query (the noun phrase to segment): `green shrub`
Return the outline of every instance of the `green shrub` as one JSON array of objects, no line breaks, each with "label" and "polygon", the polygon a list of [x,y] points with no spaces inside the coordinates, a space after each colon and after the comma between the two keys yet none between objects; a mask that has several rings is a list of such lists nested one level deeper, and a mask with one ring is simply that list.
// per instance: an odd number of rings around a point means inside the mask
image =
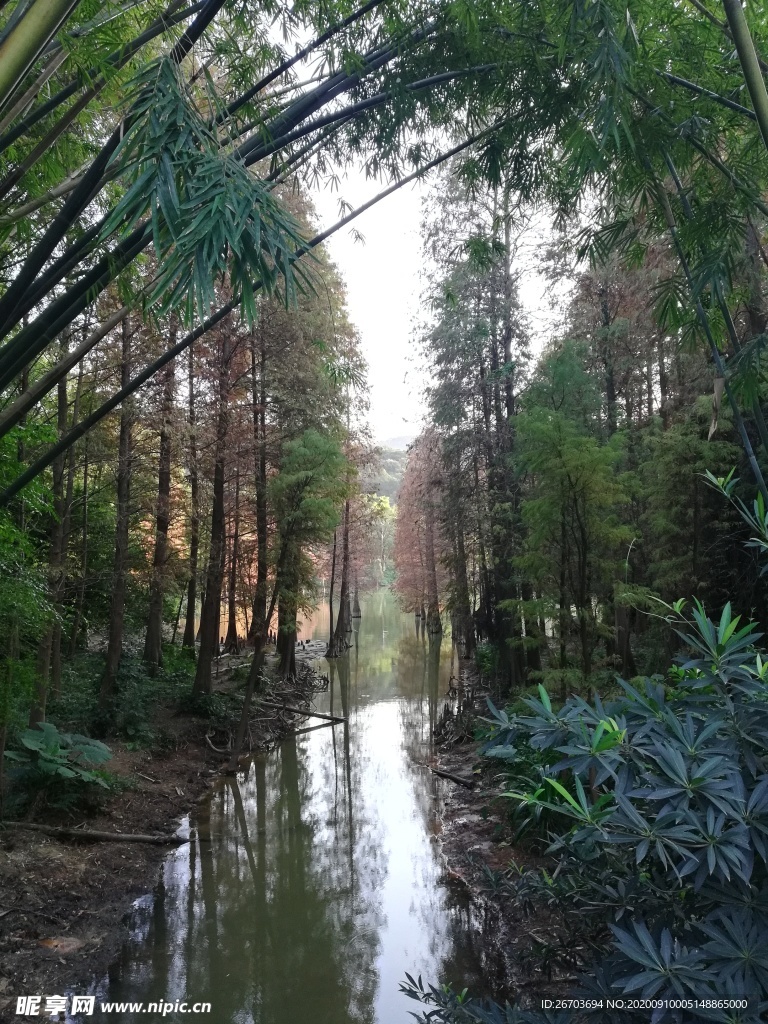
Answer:
[{"label": "green shrub", "polygon": [[[558,871],[538,874],[538,896],[564,912],[576,946],[594,951],[581,965],[586,975],[579,996],[603,1000],[603,1011],[569,1012],[567,1024],[648,1021],[765,1021],[768,1005],[768,659],[754,646],[760,635],[752,624],[743,627],[727,605],[718,623],[710,620],[698,603],[687,622],[678,603],[674,616],[687,652],[666,678],[647,678],[638,687],[620,680],[621,696],[611,700],[572,698],[555,710],[545,690],[525,701],[526,713],[509,715],[490,706],[495,730],[486,753],[504,767],[507,797],[527,816],[527,825],[548,831],[550,854],[559,859]],[[470,1003],[411,982],[404,988],[417,1000],[439,1007],[428,1020],[496,1022],[553,1021],[561,1018]],[[606,999],[688,1000],[751,996],[749,1010],[608,1011]]]},{"label": "green shrub", "polygon": [[125,655],[122,660],[115,694],[105,707],[99,704],[99,688],[105,662],[102,655],[86,654],[79,656],[67,667],[61,695],[49,704],[50,717],[74,731],[88,732],[100,737],[117,736],[135,748],[152,746],[157,739],[158,708],[180,704],[190,689],[194,664],[178,647],[164,647],[164,664],[155,677],[150,677],[141,659]]},{"label": "green shrub", "polygon": [[494,644],[487,641],[478,644],[475,651],[475,662],[478,669],[482,676],[486,678],[495,676],[498,665],[498,651]]},{"label": "green shrub", "polygon": [[89,737],[76,734],[62,733],[51,723],[46,722],[23,732],[17,737],[21,747],[5,751],[5,756],[12,766],[8,774],[14,783],[14,790],[18,800],[37,806],[43,803],[55,807],[68,807],[92,799],[95,786],[106,791],[112,788],[112,779],[100,766],[112,758],[111,751],[102,743]]}]

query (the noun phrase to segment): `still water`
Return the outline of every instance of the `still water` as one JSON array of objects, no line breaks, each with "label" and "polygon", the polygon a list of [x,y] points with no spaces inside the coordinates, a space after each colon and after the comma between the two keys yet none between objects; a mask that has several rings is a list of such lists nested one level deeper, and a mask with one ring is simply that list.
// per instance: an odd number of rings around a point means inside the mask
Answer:
[{"label": "still water", "polygon": [[[397,991],[405,972],[479,992],[488,990],[477,922],[462,894],[445,886],[438,837],[446,784],[420,766],[429,757],[431,728],[449,686],[451,640],[417,638],[413,615],[402,615],[390,593],[382,591],[365,597],[349,655],[334,662],[318,661],[317,668],[331,677],[329,691],[316,699],[317,708],[348,716],[348,724],[315,728],[290,738],[269,754],[255,758],[237,779],[223,781],[189,822],[194,841],[167,857],[159,890],[135,910],[130,941],[99,995],[112,1001],[211,1001],[211,1015],[166,1014],[164,1021],[204,1020],[215,1024],[406,1024],[415,1004]],[[328,638],[327,608],[323,608],[302,627],[303,638]],[[89,1020],[147,1021],[147,1014],[100,1015]]]}]

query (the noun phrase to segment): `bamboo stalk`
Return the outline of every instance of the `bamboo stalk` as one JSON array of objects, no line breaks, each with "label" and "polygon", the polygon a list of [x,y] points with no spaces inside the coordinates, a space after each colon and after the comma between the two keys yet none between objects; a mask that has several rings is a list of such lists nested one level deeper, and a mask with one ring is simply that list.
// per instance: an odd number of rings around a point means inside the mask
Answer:
[{"label": "bamboo stalk", "polygon": [[723,0],[723,5],[728,23],[742,68],[744,76],[764,143],[768,150],[768,94],[760,67],[752,38],[740,0]]},{"label": "bamboo stalk", "polygon": [[0,45],[0,110],[4,106],[46,45],[75,9],[80,0],[34,0],[23,16]]}]

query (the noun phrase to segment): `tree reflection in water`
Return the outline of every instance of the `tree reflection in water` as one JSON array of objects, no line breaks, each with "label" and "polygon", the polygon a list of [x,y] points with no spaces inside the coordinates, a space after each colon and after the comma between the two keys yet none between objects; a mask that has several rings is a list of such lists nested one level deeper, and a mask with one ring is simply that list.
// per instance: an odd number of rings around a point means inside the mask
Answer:
[{"label": "tree reflection in water", "polygon": [[[397,991],[406,971],[483,991],[483,955],[476,950],[473,932],[479,926],[460,894],[452,894],[441,884],[442,866],[437,839],[445,785],[421,766],[430,754],[431,732],[450,678],[450,640],[414,634],[411,616],[401,614],[390,594],[384,592],[366,596],[348,654],[321,667],[331,681],[319,704],[347,718],[346,724],[300,732],[268,755],[254,758],[245,776],[223,782],[192,822],[200,839],[170,856],[148,920],[126,947],[107,997],[116,1000],[211,1000],[216,1024],[406,1024],[411,1003]],[[328,620],[323,608],[304,626],[300,635],[321,639]],[[133,1024],[134,1018],[126,1013],[120,1020]]]}]

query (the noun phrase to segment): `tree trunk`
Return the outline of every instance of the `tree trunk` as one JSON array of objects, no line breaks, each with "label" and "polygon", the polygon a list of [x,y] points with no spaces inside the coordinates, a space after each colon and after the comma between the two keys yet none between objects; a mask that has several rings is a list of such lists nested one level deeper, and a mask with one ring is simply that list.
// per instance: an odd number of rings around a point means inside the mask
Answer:
[{"label": "tree trunk", "polygon": [[82,502],[82,537],[80,571],[80,582],[74,609],[69,648],[69,657],[73,658],[76,653],[84,605],[88,559],[88,503],[89,471],[89,437],[85,435],[83,449],[83,479]]},{"label": "tree trunk", "polygon": [[326,657],[339,657],[347,647],[347,634],[351,629],[351,623],[349,593],[349,567],[350,558],[349,539],[350,503],[347,498],[344,508],[342,542],[342,565],[339,600],[339,608],[335,632]]},{"label": "tree trunk", "polygon": [[657,352],[660,395],[660,411],[664,428],[667,429],[669,422],[668,394],[669,390],[668,375],[665,359],[663,334],[660,333],[657,339]]},{"label": "tree trunk", "polygon": [[334,617],[333,602],[335,581],[336,569],[337,541],[337,531],[335,528],[333,536],[332,558],[329,591],[329,651],[331,649],[334,633]]},{"label": "tree trunk", "polygon": [[225,521],[224,496],[226,439],[228,430],[229,364],[230,349],[227,335],[225,335],[221,357],[219,384],[219,406],[215,455],[211,536],[203,606],[201,614],[200,645],[193,691],[193,695],[208,694],[212,693],[212,665],[219,641],[221,594],[224,571],[225,547]]},{"label": "tree trunk", "polygon": [[470,658],[474,655],[475,639],[470,603],[466,551],[464,532],[463,516],[460,511],[456,526],[456,577],[457,599],[456,613],[457,617],[458,633],[464,644],[464,656]]},{"label": "tree trunk", "polygon": [[225,649],[231,653],[237,653],[239,647],[237,617],[237,582],[239,539],[239,518],[240,486],[239,467],[235,469],[235,492],[233,516],[233,530],[229,570],[228,589],[228,624],[225,642]]},{"label": "tree trunk", "polygon": [[[57,651],[56,661],[60,679],[61,593],[63,566],[63,541],[65,508],[64,485],[65,458],[63,453],[53,461],[53,521],[51,526],[48,575],[48,589],[55,612],[55,620],[47,626],[38,648],[37,661],[37,674],[34,700],[29,717],[29,727],[45,721],[47,700],[51,686],[51,664],[53,651]],[[59,439],[67,432],[68,408],[67,376],[58,383],[57,394],[57,427]],[[65,356],[69,341],[62,340],[62,351]]]},{"label": "tree trunk", "polygon": [[[129,536],[130,498],[132,467],[132,445],[133,401],[127,401],[122,404],[121,411],[116,488],[116,521],[115,544],[106,664],[100,687],[100,708],[104,709],[114,694],[122,653]],[[121,387],[125,387],[130,378],[131,370],[131,336],[129,320],[127,316],[122,323]]]},{"label": "tree trunk", "polygon": [[4,803],[5,782],[4,769],[4,761],[7,733],[7,724],[4,720],[0,725],[0,815],[3,815]]},{"label": "tree trunk", "polygon": [[251,338],[251,356],[254,445],[256,458],[255,471],[257,551],[257,578],[250,635],[254,636],[266,616],[268,596],[268,565],[267,554],[268,544],[267,487],[266,420],[266,349],[263,327],[259,327],[258,373],[257,369],[257,355],[255,334]]},{"label": "tree trunk", "polygon": [[615,628],[618,654],[623,678],[629,679],[638,674],[631,646],[632,625],[630,609],[623,605],[615,604]]},{"label": "tree trunk", "polygon": [[748,290],[746,305],[749,326],[748,340],[764,333],[768,330],[768,310],[764,290],[763,278],[764,272],[759,254],[760,242],[754,226],[750,219],[747,226],[745,244],[746,266],[746,274]]},{"label": "tree trunk", "polygon": [[281,596],[278,608],[278,629],[277,652],[279,656],[279,665],[278,670],[283,679],[293,679],[296,675],[296,659],[295,655],[296,645],[297,610],[292,596],[286,594]]},{"label": "tree trunk", "polygon": [[480,504],[481,485],[480,485],[478,459],[476,449],[473,453],[473,470],[475,505],[474,511],[477,527],[479,574],[479,609],[476,613],[475,628],[478,639],[484,639],[488,637],[492,627],[493,617],[493,606],[491,574],[488,565],[485,538],[485,525],[483,513]]},{"label": "tree trunk", "polygon": [[504,244],[505,248],[503,292],[504,300],[503,323],[503,340],[505,371],[504,381],[505,407],[508,437],[507,438],[507,449],[511,451],[512,439],[511,435],[513,418],[515,414],[514,379],[513,375],[512,346],[513,327],[512,322],[512,312],[514,293],[514,285],[511,272],[511,237],[512,219],[510,211],[510,189],[505,187],[503,208],[504,218]]},{"label": "tree trunk", "polygon": [[179,598],[179,600],[170,642],[172,648],[175,644],[176,639],[184,598],[183,591]]},{"label": "tree trunk", "polygon": [[585,514],[579,514],[578,502],[574,501],[574,508],[578,523],[577,557],[578,561],[577,580],[577,610],[581,651],[582,669],[585,682],[591,673],[592,661],[592,650],[590,630],[591,604],[591,592],[589,562],[589,542],[585,526]]},{"label": "tree trunk", "polygon": [[568,688],[565,673],[568,667],[567,634],[570,611],[566,587],[568,569],[566,556],[568,539],[567,526],[565,515],[565,502],[563,498],[560,514],[560,583],[558,591],[558,629],[560,645],[560,699],[564,702],[568,696]]},{"label": "tree trunk", "polygon": [[[171,360],[165,368],[163,394],[158,469],[158,490],[155,529],[155,543],[150,591],[149,610],[143,657],[150,674],[154,675],[162,663],[163,604],[168,557],[168,533],[170,518],[170,495],[172,446],[171,442],[173,409],[175,385],[175,360]],[[169,339],[171,347],[176,343],[175,321]]]},{"label": "tree trunk", "polygon": [[434,541],[434,511],[431,496],[428,495],[425,504],[425,552],[427,587],[427,633],[432,634],[442,633],[442,628],[440,614],[436,567]]},{"label": "tree trunk", "polygon": [[[545,635],[541,631],[536,613],[525,616],[525,631],[526,635],[525,656],[527,672],[540,672],[542,668],[541,650]],[[533,586],[528,579],[523,579],[520,586],[522,602],[532,602],[534,598]]]},{"label": "tree trunk", "polygon": [[[58,576],[56,600],[57,617],[52,638],[51,661],[51,691],[54,697],[59,697],[61,685],[62,653],[61,649],[64,613],[65,592],[67,583],[67,562],[72,522],[72,513],[74,486],[76,445],[69,449],[67,461],[67,479],[63,504],[61,531],[60,571]],[[75,393],[71,427],[76,426],[79,421],[84,372],[84,364],[80,363]],[[66,397],[66,385],[64,391]]]},{"label": "tree trunk", "polygon": [[[252,659],[246,686],[243,704],[232,753],[226,771],[231,774],[236,771],[238,759],[243,748],[250,715],[250,708],[253,696],[261,677],[264,661],[264,653],[269,626],[273,616],[277,598],[278,589],[276,580],[268,606],[262,621],[257,623],[254,635],[254,654]],[[286,542],[282,543],[275,570],[278,577],[282,570],[287,551]]]},{"label": "tree trunk", "polygon": [[5,105],[47,44],[55,35],[77,5],[78,0],[36,0],[27,9],[0,46],[0,109]]},{"label": "tree trunk", "polygon": [[197,593],[200,525],[199,484],[197,452],[194,371],[194,346],[190,346],[188,362],[188,412],[189,434],[189,470],[191,507],[190,538],[189,576],[185,625],[182,646],[194,655],[195,648]]},{"label": "tree trunk", "polygon": [[606,411],[606,420],[608,437],[613,436],[617,430],[616,389],[612,346],[609,334],[612,319],[608,299],[608,290],[606,285],[602,284],[599,289],[601,320],[603,335],[603,357],[605,377]]}]

